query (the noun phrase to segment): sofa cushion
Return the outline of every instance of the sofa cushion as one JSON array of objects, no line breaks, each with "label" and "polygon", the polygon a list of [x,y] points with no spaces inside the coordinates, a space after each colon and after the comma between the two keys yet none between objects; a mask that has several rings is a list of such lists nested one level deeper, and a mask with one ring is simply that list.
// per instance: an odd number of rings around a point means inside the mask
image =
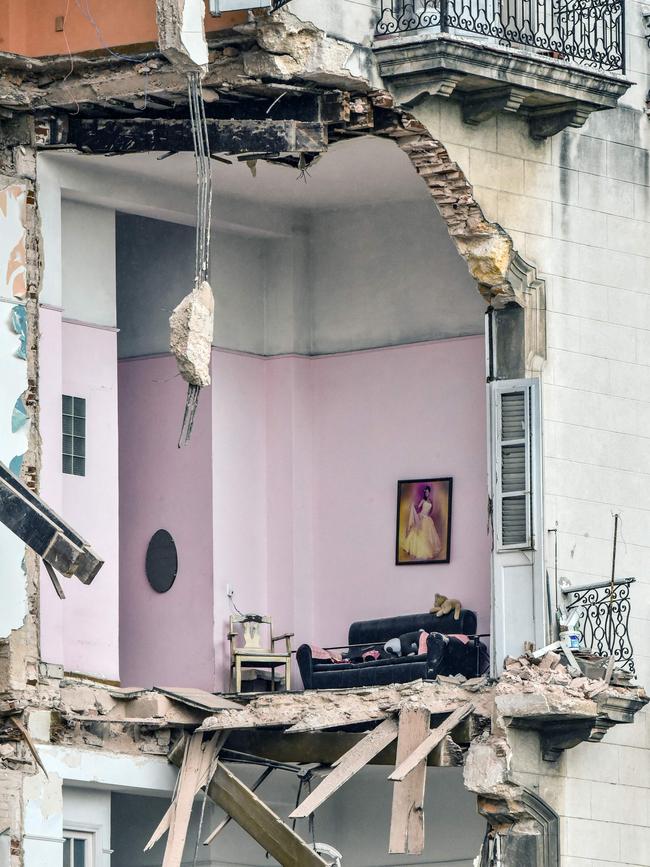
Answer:
[{"label": "sofa cushion", "polygon": [[452,613],[439,617],[429,613],[422,613],[355,622],[349,627],[348,644],[365,644],[382,643],[406,633],[413,632],[423,628],[426,632],[440,632],[446,634],[455,634],[476,635],[477,623],[476,615],[473,611],[462,609],[459,620],[455,620]]},{"label": "sofa cushion", "polygon": [[407,664],[427,661],[427,654],[422,654],[404,657],[394,657],[375,660],[370,660],[365,662],[339,663],[314,662],[312,669],[314,672],[325,671],[340,671],[352,668],[361,668],[389,666],[393,666],[397,664]]},{"label": "sofa cushion", "polygon": [[367,667],[360,665],[338,666],[331,666],[323,671],[314,671],[311,676],[310,687],[305,684],[306,688],[322,689],[333,689],[385,685],[397,683],[404,683],[419,679],[426,679],[428,675],[428,665],[426,661],[419,661],[415,664],[411,664],[401,661],[391,661],[391,665],[386,666],[374,665]]}]

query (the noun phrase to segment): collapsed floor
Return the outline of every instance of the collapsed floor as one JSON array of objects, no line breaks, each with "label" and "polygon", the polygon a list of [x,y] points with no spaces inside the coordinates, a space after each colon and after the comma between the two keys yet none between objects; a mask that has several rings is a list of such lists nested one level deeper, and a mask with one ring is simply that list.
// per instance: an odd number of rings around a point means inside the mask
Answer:
[{"label": "collapsed floor", "polygon": [[[512,737],[518,732],[534,733],[545,761],[556,762],[564,750],[587,740],[596,741],[615,723],[629,723],[649,699],[641,688],[572,676],[556,654],[549,653],[540,660],[525,657],[511,661],[498,681],[456,677],[384,687],[230,696],[181,689],[128,690],[65,679],[40,708],[13,701],[3,701],[0,759],[3,768],[28,770],[37,776],[45,769],[38,754],[47,744],[119,755],[165,757],[181,768],[172,804],[157,828],[152,828],[152,846],[167,833],[165,867],[180,864],[195,795],[201,790],[282,865],[334,864],[307,842],[230,770],[234,763],[259,764],[265,774],[288,765],[310,780],[310,792],[287,818],[308,818],[368,763],[384,766],[393,789],[392,814],[386,845],[390,853],[420,854],[424,845],[426,768],[463,767],[465,787],[477,796],[478,810],[489,822],[483,858],[498,851],[503,864],[553,864],[552,849],[557,847],[557,815],[512,773]],[[225,821],[215,829],[206,829],[205,836],[224,829]]]}]

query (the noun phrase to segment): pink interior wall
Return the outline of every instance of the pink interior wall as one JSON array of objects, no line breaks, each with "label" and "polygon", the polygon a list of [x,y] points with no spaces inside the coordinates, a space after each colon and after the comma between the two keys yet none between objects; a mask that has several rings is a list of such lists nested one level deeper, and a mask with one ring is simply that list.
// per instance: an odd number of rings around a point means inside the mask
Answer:
[{"label": "pink interior wall", "polygon": [[[227,622],[230,608],[225,589],[231,584],[239,609],[273,615],[276,632],[295,631],[295,642],[344,643],[352,620],[429,610],[436,591],[457,597],[478,612],[481,630],[489,625],[489,542],[486,532],[486,452],[483,338],[473,337],[322,357],[265,358],[215,350],[213,357],[212,419],[208,418],[210,399],[202,399],[190,447],[179,451],[175,444],[185,391],[171,358],[136,359],[120,363],[122,582],[121,615],[122,682],[145,685],[176,680],[179,684],[228,688]],[[397,479],[452,476],[454,478],[450,564],[394,566],[396,491]],[[147,585],[143,570],[146,541],[159,526],[169,529],[178,540],[182,572],[170,593],[158,597]]]},{"label": "pink interior wall", "polygon": [[[174,358],[167,356],[121,361],[119,367],[120,458],[120,513],[121,535],[120,566],[120,649],[122,684],[129,685],[191,686],[213,690],[215,679],[213,640],[213,551],[211,449],[211,396],[209,390],[201,395],[190,444],[179,450],[177,446],[187,387],[178,373]],[[145,553],[152,534],[160,528],[168,530],[175,539],[180,567],[175,583],[167,593],[158,594],[150,587],[145,574]]]},{"label": "pink interior wall", "polygon": [[[460,598],[466,606],[478,611],[480,630],[489,629],[489,540],[486,533],[486,447],[483,337],[479,336],[323,357],[282,357],[266,359],[216,351],[213,358],[214,379],[215,627],[217,638],[225,634],[228,611],[226,583],[234,585],[239,608],[273,615],[277,631],[295,631],[295,642],[344,643],[352,620],[428,610],[437,591]],[[396,480],[428,476],[454,477],[450,564],[394,566]],[[240,479],[242,495],[233,501],[232,492]],[[227,649],[223,643],[222,668],[227,669]]]},{"label": "pink interior wall", "polygon": [[267,613],[266,557],[267,543],[267,470],[265,361],[261,358],[233,352],[214,351],[212,362],[212,468],[214,491],[214,637],[219,688],[227,688],[229,679],[229,648],[226,636],[231,608],[226,592],[227,583],[235,590],[234,603],[241,611]]},{"label": "pink interior wall", "polygon": [[[86,586],[75,580],[64,581],[66,599],[58,602],[62,611],[64,665],[66,670],[91,674],[114,680],[119,680],[118,621],[119,609],[118,431],[117,421],[117,333],[113,330],[62,322],[62,393],[86,398],[86,476],[62,474],[62,515],[88,541],[106,562],[91,585]],[[60,446],[61,394],[58,390],[58,417],[59,433],[55,440]],[[53,396],[51,416],[55,414]]]},{"label": "pink interior wall", "polygon": [[[461,599],[464,605],[478,612],[480,630],[489,630],[489,541],[486,531],[486,456],[484,350],[483,337],[470,337],[314,359],[313,415],[315,480],[314,495],[314,640],[318,643],[344,643],[350,621],[428,610],[437,591]],[[453,476],[451,559],[449,564],[394,566],[397,479]]]}]

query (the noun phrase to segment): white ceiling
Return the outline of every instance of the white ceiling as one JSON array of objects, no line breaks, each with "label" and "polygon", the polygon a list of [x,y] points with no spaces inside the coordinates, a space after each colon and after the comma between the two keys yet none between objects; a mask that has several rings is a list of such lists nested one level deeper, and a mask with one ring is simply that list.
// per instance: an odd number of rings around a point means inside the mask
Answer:
[{"label": "white ceiling", "polygon": [[[416,173],[407,156],[392,141],[369,136],[336,143],[310,168],[307,180],[300,179],[298,169],[257,160],[255,178],[246,163],[231,157],[231,166],[212,160],[214,196],[220,194],[265,204],[284,205],[291,208],[335,208],[390,201],[420,201],[430,199],[425,183]],[[196,184],[194,158],[191,153],[179,153],[160,160],[160,154],[148,153],[109,157],[60,154],[57,158],[62,161],[74,160],[76,165],[95,166],[101,174],[108,173],[124,177],[137,176],[139,183],[148,181],[194,191]]]}]

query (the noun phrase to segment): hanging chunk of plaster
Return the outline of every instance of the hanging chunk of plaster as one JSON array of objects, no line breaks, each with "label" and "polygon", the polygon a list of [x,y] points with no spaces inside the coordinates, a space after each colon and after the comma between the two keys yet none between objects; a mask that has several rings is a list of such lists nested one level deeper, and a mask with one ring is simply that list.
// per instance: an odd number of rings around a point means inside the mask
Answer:
[{"label": "hanging chunk of plaster", "polygon": [[173,311],[170,317],[170,348],[176,358],[181,375],[191,385],[202,387],[210,385],[210,367],[213,333],[214,299],[211,287],[205,279],[197,288],[187,295]]}]

